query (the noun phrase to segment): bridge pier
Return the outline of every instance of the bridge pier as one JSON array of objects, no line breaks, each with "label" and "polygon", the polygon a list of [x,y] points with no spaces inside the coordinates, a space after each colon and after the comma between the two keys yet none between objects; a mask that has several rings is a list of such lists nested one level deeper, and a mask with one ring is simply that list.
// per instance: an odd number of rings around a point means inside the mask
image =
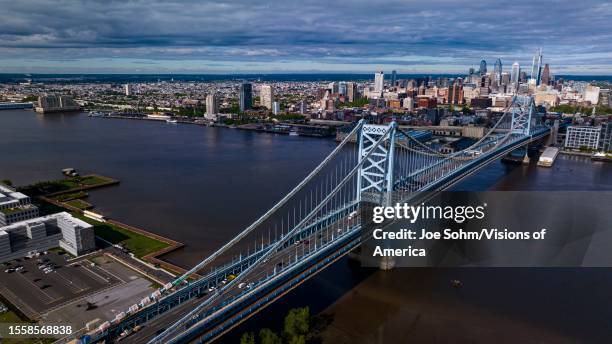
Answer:
[{"label": "bridge pier", "polygon": [[524,158],[523,156],[522,164],[525,165],[529,165],[530,161],[530,159],[526,151]]}]

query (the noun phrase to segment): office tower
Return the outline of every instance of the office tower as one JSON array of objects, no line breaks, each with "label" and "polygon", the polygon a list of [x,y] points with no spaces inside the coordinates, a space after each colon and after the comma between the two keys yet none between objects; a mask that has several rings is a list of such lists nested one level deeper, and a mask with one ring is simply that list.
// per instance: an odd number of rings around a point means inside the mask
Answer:
[{"label": "office tower", "polygon": [[514,62],[512,66],[511,75],[510,77],[511,83],[515,85],[515,87],[518,86],[519,80],[520,70],[520,66],[518,62]]},{"label": "office tower", "polygon": [[271,85],[263,85],[261,86],[260,95],[260,104],[268,109],[272,110],[272,105],[274,101],[273,96],[273,90]]},{"label": "office tower", "polygon": [[481,76],[486,75],[487,71],[487,64],[485,60],[483,60],[485,59],[481,60],[480,65],[479,73]]},{"label": "office tower", "polygon": [[463,104],[463,87],[459,81],[456,81],[453,85],[449,87],[448,92],[448,103],[451,104],[460,105],[458,104]]},{"label": "office tower", "polygon": [[499,57],[494,64],[494,70],[495,80],[499,86],[500,83],[501,85],[502,64],[501,59]]},{"label": "office tower", "polygon": [[470,76],[474,74],[475,74],[475,70],[472,66],[470,69],[469,67],[469,74]]},{"label": "office tower", "polygon": [[206,98],[206,114],[210,116],[215,115],[219,113],[219,97],[215,94],[208,94]]},{"label": "office tower", "polygon": [[394,87],[396,83],[397,75],[396,71],[394,70],[393,69],[391,76],[391,86]]},{"label": "office tower", "polygon": [[357,88],[357,84],[353,82],[348,82],[347,85],[347,97],[349,102],[353,102],[358,99]]},{"label": "office tower", "polygon": [[303,99],[300,103],[300,113],[302,114],[306,114],[308,110],[307,107],[307,102],[304,100]]},{"label": "office tower", "polygon": [[124,88],[125,90],[125,94],[126,96],[130,96],[132,93],[132,89],[130,84],[125,84]]},{"label": "office tower", "polygon": [[384,87],[384,75],[383,71],[379,71],[381,72],[375,73],[374,86],[374,92],[376,93],[380,93],[383,91]]},{"label": "office tower", "polygon": [[534,55],[532,65],[531,76],[529,82],[531,84],[535,85],[539,85],[540,83],[542,56],[541,49]]},{"label": "office tower", "polygon": [[541,84],[545,85],[549,85],[551,80],[550,77],[550,71],[549,64],[545,64],[541,77]]},{"label": "office tower", "polygon": [[272,110],[274,115],[278,115],[280,112],[280,103],[276,101],[274,101],[272,105]]},{"label": "office tower", "polygon": [[346,96],[347,94],[347,83],[343,81],[338,83],[338,94]]},{"label": "office tower", "polygon": [[240,85],[239,98],[239,107],[241,112],[252,108],[252,86],[249,82],[245,82]]}]

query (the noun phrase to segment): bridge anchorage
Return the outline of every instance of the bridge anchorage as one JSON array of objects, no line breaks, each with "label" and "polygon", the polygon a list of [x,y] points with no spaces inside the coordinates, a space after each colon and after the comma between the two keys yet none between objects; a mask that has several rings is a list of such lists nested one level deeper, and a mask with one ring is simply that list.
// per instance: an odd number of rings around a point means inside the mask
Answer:
[{"label": "bridge anchorage", "polygon": [[[111,342],[125,338],[131,343],[158,343],[211,342],[360,245],[362,223],[361,206],[379,204],[383,205],[413,201],[425,192],[433,192],[445,189],[489,163],[518,148],[547,135],[551,130],[540,123],[534,110],[533,98],[515,95],[510,105],[498,117],[485,135],[464,149],[445,154],[423,140],[427,133],[403,129],[394,122],[388,125],[373,125],[360,121],[337,147],[291,191],[253,223],[216,251],[178,278],[102,325],[94,333],[80,334],[82,342]],[[198,279],[191,278],[196,272],[202,277]],[[357,144],[351,143],[357,137]]]}]

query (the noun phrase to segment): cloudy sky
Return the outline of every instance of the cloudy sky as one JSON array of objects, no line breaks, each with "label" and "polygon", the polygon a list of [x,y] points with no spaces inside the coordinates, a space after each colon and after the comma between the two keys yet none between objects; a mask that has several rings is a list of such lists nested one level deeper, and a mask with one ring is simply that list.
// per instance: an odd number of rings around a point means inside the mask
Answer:
[{"label": "cloudy sky", "polygon": [[210,73],[271,72],[369,72],[380,69],[409,73],[463,73],[484,58],[492,65],[497,56],[509,67],[515,60],[526,66],[536,50],[542,46],[544,58],[555,74],[612,74],[612,4],[608,1],[537,1],[387,0],[282,0],[188,1],[126,0],[86,1],[0,0],[0,72],[97,73]]}]

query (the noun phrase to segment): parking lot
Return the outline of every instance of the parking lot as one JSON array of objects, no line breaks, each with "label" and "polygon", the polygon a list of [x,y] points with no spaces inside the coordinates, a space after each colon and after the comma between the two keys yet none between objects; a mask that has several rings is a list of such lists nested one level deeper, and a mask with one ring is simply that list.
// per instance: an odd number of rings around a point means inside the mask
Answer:
[{"label": "parking lot", "polygon": [[20,259],[5,263],[0,272],[0,293],[32,319],[38,319],[41,314],[67,303],[95,292],[123,282],[119,277],[109,272],[105,269],[86,260],[79,260],[68,263],[69,255],[56,252],[49,252],[38,257]]}]

